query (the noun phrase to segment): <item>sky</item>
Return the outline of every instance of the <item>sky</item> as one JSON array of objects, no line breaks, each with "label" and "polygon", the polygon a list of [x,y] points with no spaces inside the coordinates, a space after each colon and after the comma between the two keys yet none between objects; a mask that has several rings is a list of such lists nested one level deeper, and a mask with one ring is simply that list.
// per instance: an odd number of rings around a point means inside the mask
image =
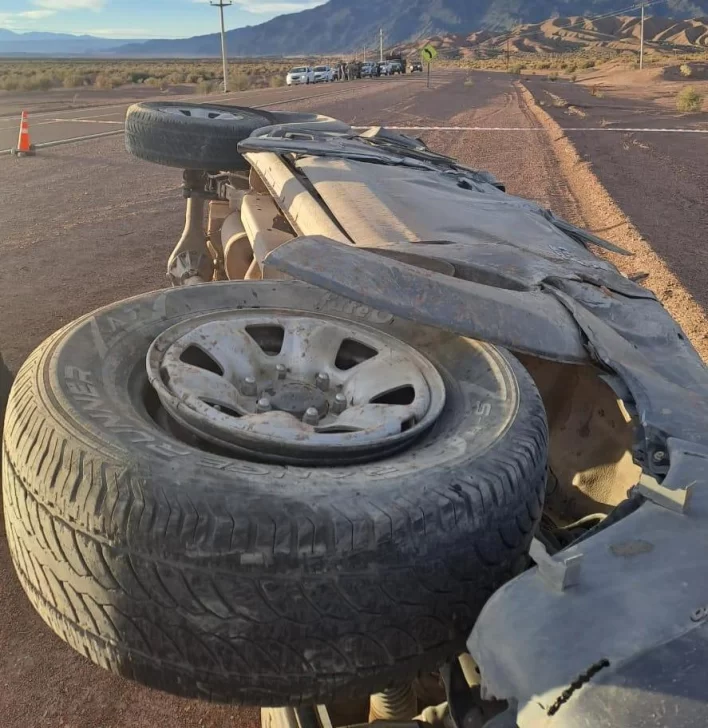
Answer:
[{"label": "sky", "polygon": [[[186,37],[216,32],[219,28],[218,9],[209,7],[209,0],[0,0],[0,27],[17,32],[35,31],[86,34],[114,38],[153,38]],[[227,29],[260,23],[283,13],[296,12],[322,4],[327,0],[233,0],[233,6],[224,9]]]}]

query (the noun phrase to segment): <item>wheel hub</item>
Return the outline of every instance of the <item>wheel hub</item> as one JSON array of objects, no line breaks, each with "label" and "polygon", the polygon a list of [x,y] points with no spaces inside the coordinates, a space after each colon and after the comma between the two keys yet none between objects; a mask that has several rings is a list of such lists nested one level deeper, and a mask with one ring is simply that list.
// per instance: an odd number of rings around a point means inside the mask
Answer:
[{"label": "wheel hub", "polygon": [[197,437],[247,457],[264,461],[321,464],[359,462],[381,457],[406,446],[434,424],[445,403],[445,388],[439,373],[425,357],[401,341],[369,327],[329,317],[289,312],[236,311],[185,320],[161,334],[151,345],[147,358],[148,377],[168,415]]},{"label": "wheel hub", "polygon": [[287,382],[280,386],[277,382],[265,392],[265,396],[270,395],[270,402],[273,409],[285,412],[301,419],[309,408],[315,408],[321,418],[329,411],[330,403],[326,395],[314,386],[301,382]]}]

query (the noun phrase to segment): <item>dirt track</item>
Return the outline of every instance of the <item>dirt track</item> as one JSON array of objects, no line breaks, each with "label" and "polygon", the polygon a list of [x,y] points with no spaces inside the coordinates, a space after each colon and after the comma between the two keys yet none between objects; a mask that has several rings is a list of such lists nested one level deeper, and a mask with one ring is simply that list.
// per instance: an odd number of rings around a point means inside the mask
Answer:
[{"label": "dirt track", "polygon": [[[2,266],[0,272],[0,348],[14,370],[34,347],[59,326],[102,304],[165,285],[164,271],[166,259],[181,230],[183,205],[179,190],[181,172],[137,162],[125,154],[121,137],[114,137],[51,149],[30,160],[0,159],[0,217]],[[31,609],[15,579],[4,539],[0,539],[0,711],[2,727],[69,726],[76,728],[134,728],[255,725],[257,713],[177,699],[142,688],[95,668],[56,638]],[[475,74],[470,86],[461,75],[439,76],[429,91],[421,81],[362,96],[354,94],[318,102],[299,102],[297,109],[315,108],[355,124],[376,123],[427,125],[538,126],[510,80],[502,75]],[[425,136],[432,148],[455,155],[468,164],[488,168],[506,182],[510,192],[536,199],[572,220],[582,222],[580,211],[561,175],[548,136],[541,131],[526,133],[487,132],[458,134],[429,132]]]}]

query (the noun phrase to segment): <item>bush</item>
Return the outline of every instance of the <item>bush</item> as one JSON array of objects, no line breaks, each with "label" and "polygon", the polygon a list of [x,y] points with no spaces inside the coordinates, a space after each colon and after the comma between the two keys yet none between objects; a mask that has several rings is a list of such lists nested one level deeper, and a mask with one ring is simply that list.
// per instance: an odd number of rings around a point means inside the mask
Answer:
[{"label": "bush", "polygon": [[281,74],[277,74],[270,77],[269,82],[269,86],[272,88],[276,88],[281,87],[285,85],[285,78]]},{"label": "bush", "polygon": [[580,62],[579,66],[581,69],[585,69],[594,68],[596,64],[595,60],[589,59],[587,59]]},{"label": "bush", "polygon": [[682,64],[679,69],[682,76],[687,78],[692,76],[693,72],[692,68],[687,64]]},{"label": "bush", "polygon": [[509,72],[514,75],[520,75],[524,67],[522,64],[515,64],[510,67]]},{"label": "bush", "polygon": [[701,111],[703,102],[702,96],[692,87],[685,87],[678,95],[676,101],[676,107],[679,112],[694,112]]},{"label": "bush", "polygon": [[558,73],[554,72],[548,76],[548,80],[552,82],[553,82],[557,81],[558,77]]},{"label": "bush", "polygon": [[84,75],[76,73],[66,73],[62,81],[63,88],[74,88],[83,86],[87,83],[87,79]]},{"label": "bush", "polygon": [[592,86],[590,91],[591,95],[597,98],[601,98],[605,97],[599,86],[595,85],[593,86]]},{"label": "bush", "polygon": [[574,74],[570,76],[570,78],[571,82],[575,82],[577,80],[577,76],[578,75]]},{"label": "bush", "polygon": [[539,69],[543,70],[547,70],[551,68],[551,63],[549,62],[543,62],[539,64]]},{"label": "bush", "polygon": [[215,82],[207,80],[203,80],[198,83],[197,88],[198,93],[203,95],[207,95],[213,93],[216,87]]}]

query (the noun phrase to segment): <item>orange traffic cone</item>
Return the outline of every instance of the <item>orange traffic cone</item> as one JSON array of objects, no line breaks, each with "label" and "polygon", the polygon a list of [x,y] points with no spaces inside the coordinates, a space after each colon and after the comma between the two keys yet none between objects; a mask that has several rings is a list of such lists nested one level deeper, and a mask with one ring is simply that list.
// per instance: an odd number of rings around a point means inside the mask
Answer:
[{"label": "orange traffic cone", "polygon": [[22,110],[20,128],[17,148],[11,151],[17,156],[24,156],[33,155],[35,152],[35,147],[31,144],[29,130],[28,112]]}]

